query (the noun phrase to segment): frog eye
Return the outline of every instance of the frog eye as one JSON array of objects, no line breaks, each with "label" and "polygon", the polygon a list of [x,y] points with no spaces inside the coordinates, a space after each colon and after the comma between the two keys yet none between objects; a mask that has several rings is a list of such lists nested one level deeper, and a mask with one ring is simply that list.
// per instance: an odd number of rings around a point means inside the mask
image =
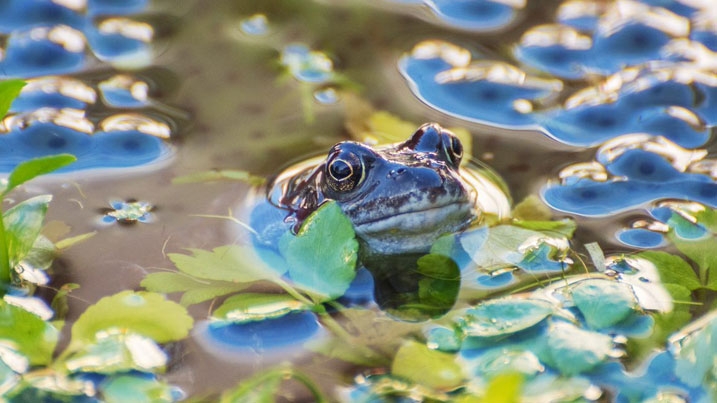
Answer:
[{"label": "frog eye", "polygon": [[340,152],[329,158],[326,167],[326,177],[329,187],[336,192],[347,192],[352,190],[360,183],[363,178],[364,171],[364,167],[361,160],[356,154],[348,152]]},{"label": "frog eye", "polygon": [[463,147],[461,141],[456,137],[452,135],[448,135],[449,139],[445,144],[445,150],[450,160],[456,168],[460,165],[463,154]]}]

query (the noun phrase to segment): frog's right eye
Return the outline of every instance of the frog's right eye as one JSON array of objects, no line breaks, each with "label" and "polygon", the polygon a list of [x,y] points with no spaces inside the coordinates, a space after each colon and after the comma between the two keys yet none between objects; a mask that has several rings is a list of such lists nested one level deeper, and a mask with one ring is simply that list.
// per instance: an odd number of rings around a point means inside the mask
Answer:
[{"label": "frog's right eye", "polygon": [[337,192],[347,192],[352,190],[360,184],[364,176],[364,166],[361,159],[355,153],[344,151],[339,151],[328,158],[326,165],[326,179],[327,183],[331,189]]}]

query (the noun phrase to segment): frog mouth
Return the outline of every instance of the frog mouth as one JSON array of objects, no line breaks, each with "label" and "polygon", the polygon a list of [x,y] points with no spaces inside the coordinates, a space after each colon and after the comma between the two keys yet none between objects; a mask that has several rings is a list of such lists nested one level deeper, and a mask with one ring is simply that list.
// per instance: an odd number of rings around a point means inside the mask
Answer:
[{"label": "frog mouth", "polygon": [[460,229],[473,219],[474,215],[473,206],[469,203],[452,202],[452,203],[420,209],[413,209],[380,216],[373,216],[367,219],[354,221],[354,227],[358,235],[390,233],[400,237],[400,234],[448,232],[453,232]]}]

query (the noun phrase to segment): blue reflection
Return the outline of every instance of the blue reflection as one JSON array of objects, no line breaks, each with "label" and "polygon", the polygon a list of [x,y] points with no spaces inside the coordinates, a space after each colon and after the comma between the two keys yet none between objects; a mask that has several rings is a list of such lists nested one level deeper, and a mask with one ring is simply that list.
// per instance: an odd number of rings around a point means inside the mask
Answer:
[{"label": "blue reflection", "polygon": [[550,94],[550,90],[517,84],[491,81],[486,78],[479,79],[465,78],[460,78],[446,82],[440,82],[435,77],[440,73],[449,74],[453,66],[438,56],[431,58],[420,58],[408,55],[400,60],[399,67],[403,75],[409,82],[418,97],[435,108],[448,114],[475,121],[486,122],[500,126],[516,127],[534,125],[534,119],[532,115],[520,112],[515,107],[515,101],[520,100],[536,100]]},{"label": "blue reflection", "polygon": [[714,208],[717,207],[717,185],[709,176],[678,171],[661,156],[641,149],[630,149],[605,166],[608,171],[619,178],[603,182],[583,178],[564,185],[553,185],[544,190],[543,197],[547,204],[555,209],[585,216],[602,216],[612,214],[650,202],[666,198],[695,201]]},{"label": "blue reflection", "polygon": [[205,341],[223,349],[227,349],[233,352],[266,352],[284,347],[297,346],[313,338],[320,331],[320,326],[314,313],[304,311],[290,313],[282,317],[238,324],[229,322],[215,322],[209,323],[199,336]]},{"label": "blue reflection", "polygon": [[409,4],[423,4],[431,9],[431,10],[442,22],[455,28],[468,30],[481,31],[493,31],[505,27],[515,20],[519,12],[526,5],[519,2],[509,2],[498,0],[391,0],[396,3]]},{"label": "blue reflection", "polygon": [[[465,55],[453,51],[446,57],[425,51],[425,42],[417,45],[411,53],[400,60],[399,67],[414,93],[432,108],[469,121],[514,129],[536,128],[557,141],[574,146],[592,146],[624,134],[645,133],[663,136],[684,147],[699,147],[708,141],[711,128],[717,123],[715,72],[711,67],[717,50],[717,33],[708,25],[712,18],[708,5],[687,6],[677,1],[646,0],[631,2],[606,3],[596,2],[565,2],[556,12],[557,24],[540,25],[526,31],[513,49],[513,55],[522,65],[506,68],[503,62],[465,60]],[[532,86],[537,81],[526,72],[536,71],[534,78],[541,74],[566,80],[586,80],[589,86],[582,88],[563,83],[573,93],[564,93],[560,82],[544,86]],[[464,2],[454,2],[451,7],[461,8]],[[687,110],[675,110],[676,106]]]},{"label": "blue reflection", "polygon": [[645,249],[656,248],[666,245],[666,240],[663,234],[642,228],[634,228],[620,231],[617,235],[617,239],[624,244],[637,248]]},{"label": "blue reflection", "polygon": [[615,72],[626,66],[634,65],[651,60],[661,59],[660,50],[672,39],[669,35],[659,29],[638,23],[630,23],[621,27],[618,31],[608,35],[596,35],[594,39],[593,50],[595,56],[589,61],[596,64],[597,68],[608,74]]},{"label": "blue reflection", "polygon": [[96,168],[116,168],[137,166],[165,158],[169,154],[169,149],[162,139],[135,131],[119,132],[100,132],[92,136],[69,128],[56,125],[52,123],[34,123],[24,129],[16,129],[7,134],[0,137],[0,172],[10,172],[18,163],[32,158],[63,153],[73,154],[79,159],[74,163],[58,171],[65,172]]},{"label": "blue reflection", "polygon": [[473,30],[494,30],[505,26],[514,20],[517,14],[515,9],[509,5],[499,1],[483,0],[427,0],[426,3],[435,13],[439,18],[449,24],[458,28]]},{"label": "blue reflection", "polygon": [[[0,63],[0,76],[13,77],[32,77],[42,75],[62,74],[82,69],[85,63],[84,40],[80,32],[66,26],[36,28],[28,31],[17,31],[10,34],[5,51],[5,56]],[[69,42],[57,43],[58,36]]]},{"label": "blue reflection", "polygon": [[0,3],[2,6],[2,11],[0,14],[0,33],[10,33],[14,31],[35,27],[56,25],[61,24],[80,29],[85,25],[86,21],[80,13],[57,3],[51,0],[5,0]]},{"label": "blue reflection", "polygon": [[146,9],[149,4],[149,0],[87,0],[87,12],[91,15],[123,15],[139,13]]}]

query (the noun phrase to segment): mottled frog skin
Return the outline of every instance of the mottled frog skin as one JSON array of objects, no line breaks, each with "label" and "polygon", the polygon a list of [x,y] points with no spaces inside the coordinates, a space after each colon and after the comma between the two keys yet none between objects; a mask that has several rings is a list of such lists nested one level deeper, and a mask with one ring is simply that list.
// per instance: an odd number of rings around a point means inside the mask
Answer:
[{"label": "mottled frog skin", "polygon": [[471,170],[462,168],[463,148],[459,138],[433,122],[422,126],[405,142],[381,148],[373,148],[357,142],[345,141],[333,146],[326,157],[297,165],[281,173],[269,186],[267,199],[271,205],[281,211],[275,217],[283,215],[282,223],[297,228],[306,217],[328,200],[335,200],[352,223],[364,253],[383,254],[426,253],[441,234],[459,232],[486,212],[505,216],[509,210],[509,204],[505,195],[495,183]]}]

